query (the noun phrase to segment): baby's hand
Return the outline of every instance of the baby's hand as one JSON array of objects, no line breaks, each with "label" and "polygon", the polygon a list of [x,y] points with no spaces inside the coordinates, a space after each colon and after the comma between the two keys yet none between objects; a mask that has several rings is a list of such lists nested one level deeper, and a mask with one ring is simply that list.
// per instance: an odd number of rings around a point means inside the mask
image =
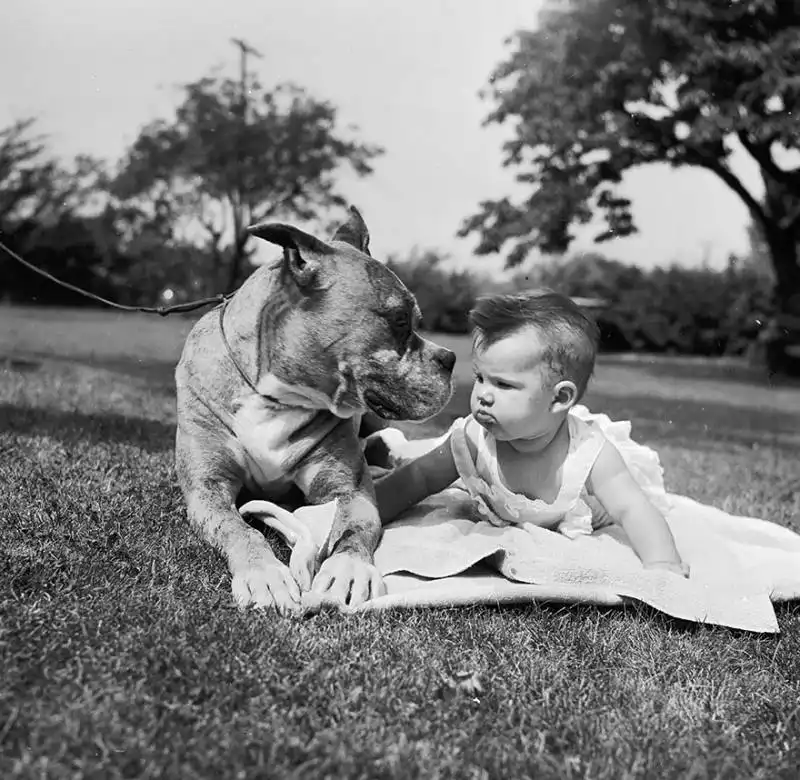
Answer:
[{"label": "baby's hand", "polygon": [[682,562],[664,561],[656,561],[652,562],[646,563],[644,565],[646,569],[651,570],[655,569],[668,571],[679,576],[687,578],[689,577],[690,570],[688,565]]}]

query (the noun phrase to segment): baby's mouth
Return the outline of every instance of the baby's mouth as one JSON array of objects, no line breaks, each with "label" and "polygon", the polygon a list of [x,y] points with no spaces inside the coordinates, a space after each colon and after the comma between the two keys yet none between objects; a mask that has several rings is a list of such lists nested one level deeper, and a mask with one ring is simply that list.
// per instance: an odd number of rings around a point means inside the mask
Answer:
[{"label": "baby's mouth", "polygon": [[474,413],[475,419],[480,423],[492,423],[496,422],[495,418],[487,411],[483,409],[477,409]]}]

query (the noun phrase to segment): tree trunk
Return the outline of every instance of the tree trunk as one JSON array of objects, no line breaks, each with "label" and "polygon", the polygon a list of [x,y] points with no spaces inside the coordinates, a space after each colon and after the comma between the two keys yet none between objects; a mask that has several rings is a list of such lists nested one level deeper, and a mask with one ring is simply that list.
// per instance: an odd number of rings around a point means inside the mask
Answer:
[{"label": "tree trunk", "polygon": [[237,288],[240,282],[240,275],[242,267],[242,262],[245,258],[245,249],[248,236],[245,232],[244,237],[237,235],[233,246],[231,249],[231,254],[229,262],[227,286],[224,291],[230,292]]},{"label": "tree trunk", "polygon": [[769,322],[759,338],[763,359],[770,374],[800,374],[800,220],[794,216],[800,203],[799,195],[764,175],[765,195],[764,209],[766,217],[762,226],[763,236],[768,248],[775,276],[774,297],[776,313],[773,319]]},{"label": "tree trunk", "polygon": [[800,266],[798,249],[800,245],[796,229],[773,227],[765,232],[775,273],[774,297],[776,308],[776,313],[763,335],[764,355],[766,366],[770,374],[800,375]]},{"label": "tree trunk", "polygon": [[800,254],[797,250],[800,246],[800,236],[795,228],[788,228],[773,227],[764,232],[768,245],[775,274],[775,299],[778,312],[800,316]]},{"label": "tree trunk", "polygon": [[800,248],[800,220],[797,216],[797,210],[800,206],[800,193],[794,191],[764,174],[765,194],[764,210],[767,218],[764,227],[764,237],[769,248],[775,274],[775,299],[779,312],[800,314],[800,258],[797,253]]},{"label": "tree trunk", "polygon": [[206,290],[205,294],[210,297],[218,294],[223,291],[221,288],[224,283],[225,267],[225,259],[224,254],[220,248],[219,244],[215,240],[210,247],[210,251],[212,262],[212,272],[206,281]]}]

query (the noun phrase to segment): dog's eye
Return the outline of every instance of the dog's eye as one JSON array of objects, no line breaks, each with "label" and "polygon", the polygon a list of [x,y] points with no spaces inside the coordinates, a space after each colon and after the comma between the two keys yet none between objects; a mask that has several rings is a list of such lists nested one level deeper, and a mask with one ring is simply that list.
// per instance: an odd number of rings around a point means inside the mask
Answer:
[{"label": "dog's eye", "polygon": [[396,335],[403,337],[407,337],[410,332],[411,319],[407,311],[394,311],[389,316],[389,322]]},{"label": "dog's eye", "polygon": [[408,348],[412,334],[412,330],[411,317],[407,311],[396,310],[390,313],[387,318],[388,322],[397,345],[398,353],[402,356]]}]

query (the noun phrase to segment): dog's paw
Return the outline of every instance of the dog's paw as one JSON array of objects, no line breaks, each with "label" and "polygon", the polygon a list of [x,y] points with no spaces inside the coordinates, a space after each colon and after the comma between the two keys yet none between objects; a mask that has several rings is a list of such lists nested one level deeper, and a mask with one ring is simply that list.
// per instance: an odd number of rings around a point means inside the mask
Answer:
[{"label": "dog's paw", "polygon": [[252,566],[244,571],[234,574],[232,581],[232,594],[237,605],[242,608],[250,607],[273,609],[282,615],[302,612],[301,591],[288,567],[278,561],[271,561]]},{"label": "dog's paw", "polygon": [[340,553],[332,556],[323,562],[313,582],[312,591],[340,604],[352,607],[357,607],[369,600],[385,594],[386,588],[382,577],[374,565],[354,556],[344,553]]}]

